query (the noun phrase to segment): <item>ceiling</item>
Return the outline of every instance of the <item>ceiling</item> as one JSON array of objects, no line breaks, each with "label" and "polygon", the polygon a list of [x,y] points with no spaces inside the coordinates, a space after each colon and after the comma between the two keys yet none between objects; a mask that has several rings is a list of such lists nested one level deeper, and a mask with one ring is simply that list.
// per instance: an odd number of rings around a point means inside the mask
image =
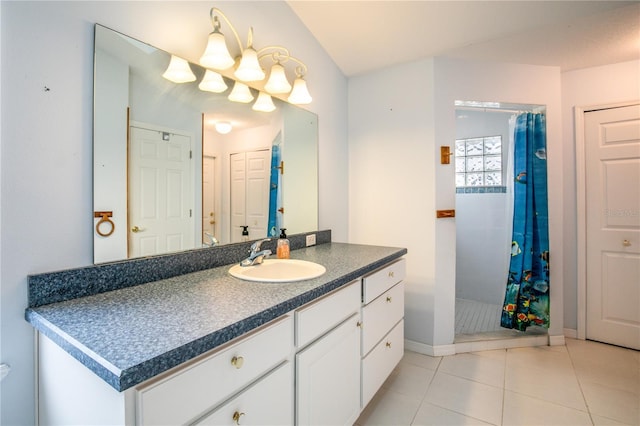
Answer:
[{"label": "ceiling", "polygon": [[355,1],[317,1],[295,0],[287,3],[324,48],[346,76],[355,76],[392,65],[434,56],[444,56],[471,59],[537,65],[559,66],[563,71],[640,59],[640,1]]}]

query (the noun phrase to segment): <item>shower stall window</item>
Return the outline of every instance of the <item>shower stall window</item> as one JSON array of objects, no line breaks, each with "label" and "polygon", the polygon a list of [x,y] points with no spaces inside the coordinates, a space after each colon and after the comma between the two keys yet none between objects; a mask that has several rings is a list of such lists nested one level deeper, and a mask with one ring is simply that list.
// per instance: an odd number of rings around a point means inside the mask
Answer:
[{"label": "shower stall window", "polygon": [[502,154],[502,136],[489,136],[464,139],[457,139],[455,143],[455,174],[457,193],[471,192],[475,193],[482,192],[504,192],[503,179]]}]

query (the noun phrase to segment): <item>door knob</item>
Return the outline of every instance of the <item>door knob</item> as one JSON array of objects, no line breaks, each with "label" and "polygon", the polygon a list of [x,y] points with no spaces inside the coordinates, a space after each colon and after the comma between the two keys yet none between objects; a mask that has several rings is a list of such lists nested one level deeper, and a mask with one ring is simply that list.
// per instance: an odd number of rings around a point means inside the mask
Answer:
[{"label": "door knob", "polygon": [[131,230],[133,233],[137,233],[143,230],[138,226],[133,226],[131,229]]}]

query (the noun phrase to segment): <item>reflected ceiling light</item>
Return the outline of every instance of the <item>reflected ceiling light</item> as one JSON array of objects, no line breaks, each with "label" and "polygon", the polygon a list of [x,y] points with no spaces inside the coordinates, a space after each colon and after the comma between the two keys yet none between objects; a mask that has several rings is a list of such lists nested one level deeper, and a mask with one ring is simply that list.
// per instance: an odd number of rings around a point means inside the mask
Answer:
[{"label": "reflected ceiling light", "polygon": [[271,69],[269,78],[267,82],[263,88],[272,94],[290,93],[292,86],[287,80],[284,67],[279,63],[281,62],[276,62]]},{"label": "reflected ceiling light", "polygon": [[232,90],[228,97],[228,99],[235,102],[246,103],[251,102],[254,98],[249,88],[246,84],[236,81]]},{"label": "reflected ceiling light", "polygon": [[206,70],[205,74],[198,87],[200,90],[212,92],[217,93],[221,93],[225,91],[228,87],[221,75],[218,73],[210,70]]},{"label": "reflected ceiling light", "polygon": [[270,95],[264,92],[260,92],[258,97],[256,101],[252,107],[252,109],[256,111],[267,112],[272,112],[277,108],[274,104]]},{"label": "reflected ceiling light", "polygon": [[189,64],[186,60],[174,55],[171,55],[171,59],[167,70],[161,75],[166,79],[175,83],[183,83],[195,81],[196,77],[192,71]]},{"label": "reflected ceiling light", "polygon": [[218,133],[222,134],[226,134],[230,133],[232,129],[232,125],[230,122],[226,121],[219,121],[215,123],[215,128]]},{"label": "reflected ceiling light", "polygon": [[[235,63],[239,62],[234,74],[236,78],[244,82],[256,82],[265,80],[265,73],[259,61],[269,58],[273,61],[269,78],[264,87],[265,91],[271,94],[285,94],[290,92],[289,103],[293,99],[299,104],[310,103],[312,99],[306,86],[306,82],[302,78],[307,70],[306,65],[298,59],[290,55],[288,49],[282,46],[269,46],[256,50],[253,46],[253,28],[249,29],[246,48],[244,48],[236,30],[227,17],[218,9],[214,7],[210,9],[210,16],[213,27],[213,31],[209,36],[208,44],[200,60],[201,64],[206,67],[218,70],[224,70],[232,67]],[[220,32],[221,24],[219,17],[227,24],[235,39],[240,51],[240,61],[235,61],[229,52],[224,35]],[[298,64],[295,71],[296,78],[292,91],[291,86],[286,76],[286,70],[284,64],[288,61],[292,61]]]}]

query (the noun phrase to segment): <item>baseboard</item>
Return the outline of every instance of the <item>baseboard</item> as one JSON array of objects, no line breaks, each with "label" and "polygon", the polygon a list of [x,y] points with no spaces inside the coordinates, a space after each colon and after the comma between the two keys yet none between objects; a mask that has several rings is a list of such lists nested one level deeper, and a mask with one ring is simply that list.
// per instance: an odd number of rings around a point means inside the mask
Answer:
[{"label": "baseboard", "polygon": [[565,335],[550,335],[548,336],[549,340],[549,346],[565,346]]},{"label": "baseboard", "polygon": [[439,345],[435,346],[429,345],[423,343],[405,339],[405,349],[411,351],[426,355],[433,356],[433,357],[440,356],[454,355],[456,353],[455,349],[455,345]]},{"label": "baseboard", "polygon": [[568,338],[577,339],[578,337],[577,331],[576,329],[572,329],[564,328],[563,331],[564,337]]}]

